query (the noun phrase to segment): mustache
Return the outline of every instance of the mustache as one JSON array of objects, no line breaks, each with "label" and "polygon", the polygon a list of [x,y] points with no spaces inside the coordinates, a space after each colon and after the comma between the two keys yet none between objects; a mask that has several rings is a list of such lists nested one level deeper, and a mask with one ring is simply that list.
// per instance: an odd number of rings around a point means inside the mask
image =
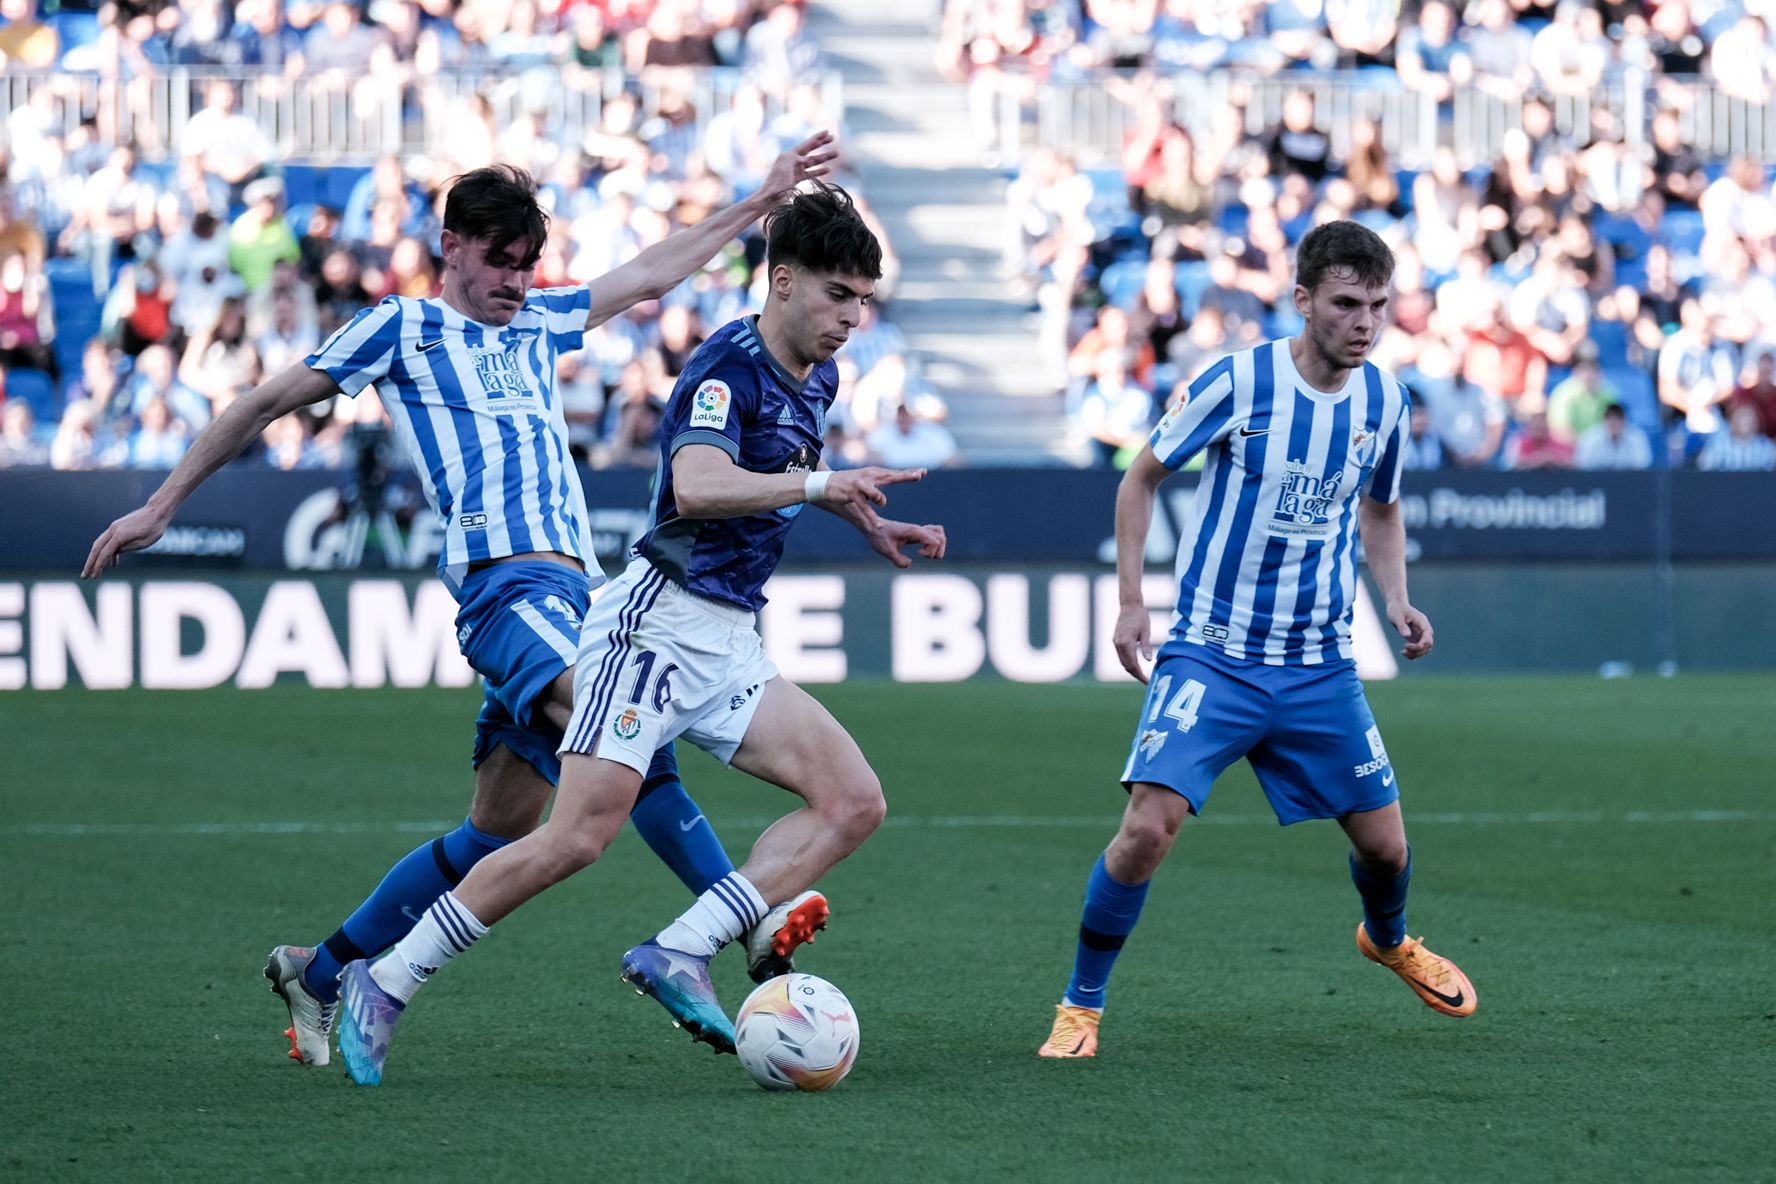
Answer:
[{"label": "mustache", "polygon": [[495,289],[492,295],[495,298],[506,299],[517,301],[523,300],[523,293],[507,288]]}]

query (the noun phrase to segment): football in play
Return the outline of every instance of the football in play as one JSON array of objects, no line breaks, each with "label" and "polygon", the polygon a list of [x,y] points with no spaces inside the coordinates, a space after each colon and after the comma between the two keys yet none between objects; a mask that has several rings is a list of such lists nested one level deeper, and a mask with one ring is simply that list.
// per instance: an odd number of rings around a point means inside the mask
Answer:
[{"label": "football in play", "polygon": [[736,1049],[741,1063],[760,1086],[768,1090],[826,1091],[839,1083],[854,1066],[861,1034],[854,1009],[845,995],[833,984],[812,975],[797,973],[777,977],[757,987],[741,1006],[736,1025]]}]

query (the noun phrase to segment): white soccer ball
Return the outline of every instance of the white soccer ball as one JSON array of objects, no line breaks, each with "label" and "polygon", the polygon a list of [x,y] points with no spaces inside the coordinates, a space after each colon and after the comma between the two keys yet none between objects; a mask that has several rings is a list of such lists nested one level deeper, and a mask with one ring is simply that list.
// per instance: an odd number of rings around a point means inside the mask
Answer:
[{"label": "white soccer ball", "polygon": [[839,1083],[853,1067],[859,1047],[860,1033],[855,1011],[846,996],[835,985],[812,975],[797,973],[774,978],[756,988],[741,1006],[736,1026],[736,1050],[743,1066],[759,1085],[768,1090],[826,1091]]}]

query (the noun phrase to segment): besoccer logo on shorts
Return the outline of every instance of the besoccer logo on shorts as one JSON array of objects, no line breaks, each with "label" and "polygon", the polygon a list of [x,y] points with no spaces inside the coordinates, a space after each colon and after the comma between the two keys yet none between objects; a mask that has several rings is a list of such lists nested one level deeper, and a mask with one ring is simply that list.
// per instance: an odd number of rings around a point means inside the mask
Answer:
[{"label": "besoccer logo on shorts", "polygon": [[624,741],[633,740],[640,734],[641,726],[638,712],[632,707],[627,707],[613,722],[613,730],[616,736]]},{"label": "besoccer logo on shorts", "polygon": [[701,384],[694,393],[692,409],[689,419],[689,426],[710,426],[718,428],[725,428],[732,395],[726,383],[712,379]]}]

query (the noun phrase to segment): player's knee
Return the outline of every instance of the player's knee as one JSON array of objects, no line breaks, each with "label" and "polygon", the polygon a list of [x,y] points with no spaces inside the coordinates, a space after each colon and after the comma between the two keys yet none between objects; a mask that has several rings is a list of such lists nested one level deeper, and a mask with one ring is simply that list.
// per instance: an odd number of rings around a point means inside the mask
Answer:
[{"label": "player's knee", "polygon": [[1403,838],[1368,842],[1356,848],[1357,859],[1370,871],[1382,875],[1397,876],[1407,868],[1409,857],[1409,849]]},{"label": "player's knee", "polygon": [[880,826],[886,816],[886,804],[879,780],[871,771],[866,769],[851,784],[828,800],[821,812],[832,825],[855,845],[867,838]]}]

